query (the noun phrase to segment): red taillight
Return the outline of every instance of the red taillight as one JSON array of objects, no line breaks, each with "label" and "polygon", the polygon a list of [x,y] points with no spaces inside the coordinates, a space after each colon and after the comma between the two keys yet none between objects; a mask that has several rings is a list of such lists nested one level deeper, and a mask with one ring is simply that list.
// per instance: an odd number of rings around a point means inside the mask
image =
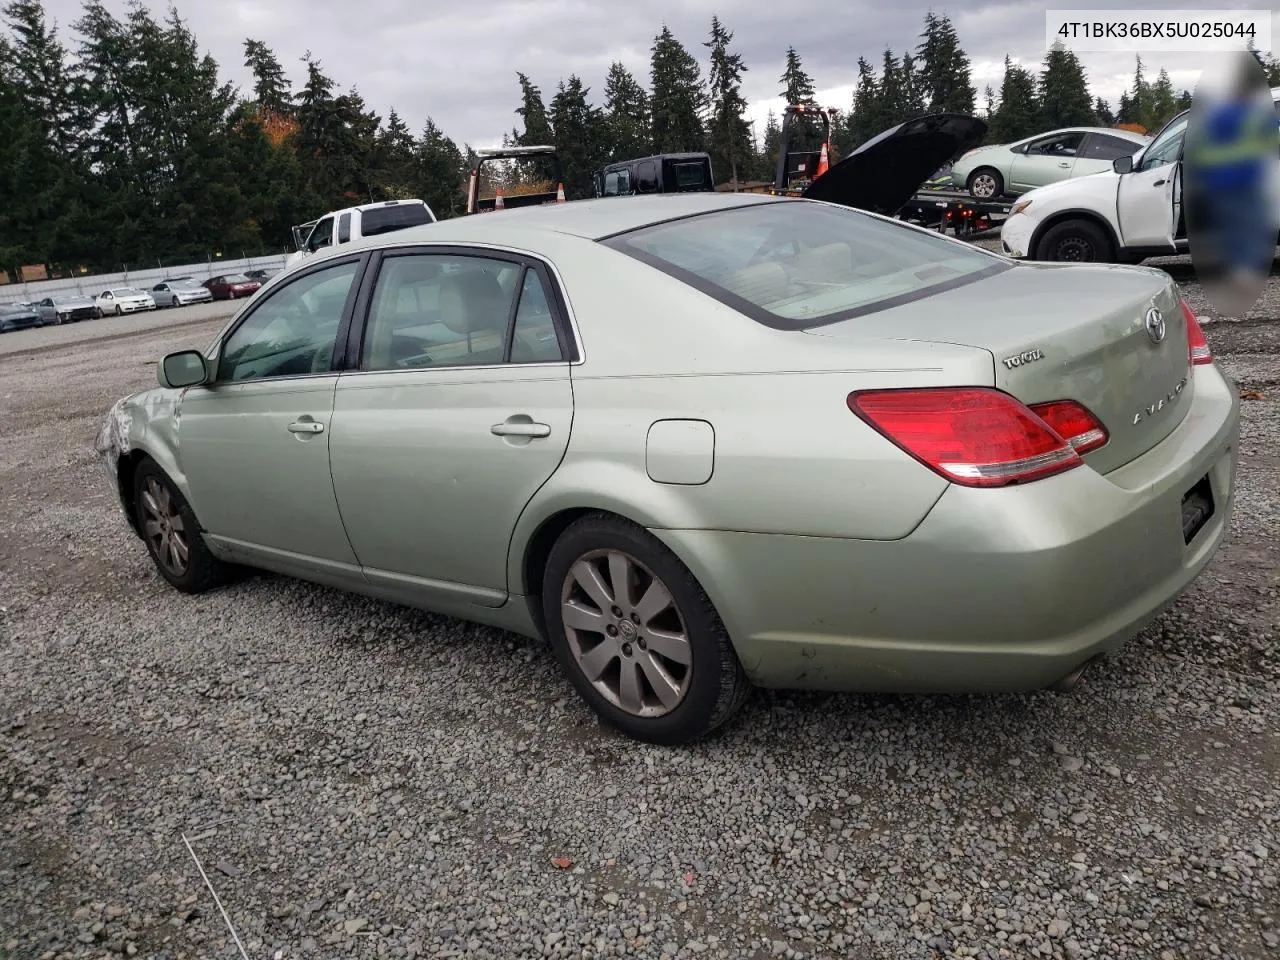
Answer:
[{"label": "red taillight", "polygon": [[1202,329],[1193,311],[1185,300],[1181,300],[1181,310],[1186,320],[1189,358],[1191,365],[1212,364],[1213,356]]},{"label": "red taillight", "polygon": [[1109,435],[1103,424],[1087,409],[1076,401],[1063,400],[1031,405],[1029,409],[1042,420],[1056,433],[1065,440],[1081,455],[1104,446],[1108,441]]},{"label": "red taillight", "polygon": [[991,388],[961,387],[865,391],[851,393],[846,400],[851,411],[908,454],[954,483],[972,487],[997,487],[1040,479],[1083,464],[1075,448],[1012,396]]}]

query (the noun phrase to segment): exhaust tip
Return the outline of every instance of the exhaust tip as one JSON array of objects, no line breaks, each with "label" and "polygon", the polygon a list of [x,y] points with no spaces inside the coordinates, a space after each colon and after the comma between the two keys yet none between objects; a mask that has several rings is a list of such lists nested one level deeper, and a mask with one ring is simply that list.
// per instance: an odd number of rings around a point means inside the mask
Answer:
[{"label": "exhaust tip", "polygon": [[1089,659],[1053,684],[1049,689],[1061,693],[1068,693],[1076,689],[1080,684],[1088,668],[1101,657],[1096,656]]}]

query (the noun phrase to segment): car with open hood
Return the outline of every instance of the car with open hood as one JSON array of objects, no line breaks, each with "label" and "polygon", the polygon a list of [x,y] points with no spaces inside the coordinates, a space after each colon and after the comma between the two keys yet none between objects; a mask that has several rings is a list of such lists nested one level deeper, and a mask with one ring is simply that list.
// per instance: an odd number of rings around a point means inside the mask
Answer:
[{"label": "car with open hood", "polygon": [[954,158],[969,149],[985,135],[988,125],[978,117],[956,114],[937,114],[918,117],[892,127],[869,139],[808,184],[799,194],[805,198],[835,203],[885,215],[894,215],[932,178]]},{"label": "car with open hood", "polygon": [[104,315],[121,315],[157,309],[156,302],[148,292],[134,287],[116,287],[106,289],[95,298],[95,303]]},{"label": "car with open hood", "polygon": [[205,350],[182,349],[159,361],[156,387],[121,400],[105,416],[97,442],[112,493],[162,579],[178,592],[206,592],[237,567],[259,568],[548,640],[578,695],[607,723],[649,742],[688,743],[728,721],[752,687],[924,693],[1070,689],[1089,666],[1144,628],[1206,568],[1225,537],[1233,505],[1240,400],[1169,275],[1145,268],[1022,263],[899,220],[825,202],[757,194],[699,192],[547,204],[402,230],[313,258],[248,300]]},{"label": "car with open hood", "polygon": [[79,294],[62,294],[48,297],[34,303],[35,308],[40,314],[43,325],[51,325],[78,322],[90,319],[100,319],[104,314],[93,297]]}]

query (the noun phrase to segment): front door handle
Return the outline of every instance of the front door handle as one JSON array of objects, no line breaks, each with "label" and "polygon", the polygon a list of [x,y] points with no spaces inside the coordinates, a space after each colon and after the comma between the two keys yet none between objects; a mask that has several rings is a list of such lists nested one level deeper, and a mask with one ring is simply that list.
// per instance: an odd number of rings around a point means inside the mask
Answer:
[{"label": "front door handle", "polygon": [[1166,179],[1161,179],[1153,182],[1153,187],[1160,187],[1166,184]]},{"label": "front door handle", "polygon": [[1065,169],[1070,167],[1072,165],[1068,162],[1061,162],[1057,165],[1061,168]]},{"label": "front door handle", "polygon": [[551,429],[547,424],[532,422],[517,422],[507,421],[502,423],[494,424],[491,428],[491,432],[497,436],[511,436],[535,438],[549,436]]},{"label": "front door handle", "polygon": [[296,434],[318,434],[324,431],[324,427],[323,423],[310,420],[300,420],[289,424],[288,428],[289,432]]}]

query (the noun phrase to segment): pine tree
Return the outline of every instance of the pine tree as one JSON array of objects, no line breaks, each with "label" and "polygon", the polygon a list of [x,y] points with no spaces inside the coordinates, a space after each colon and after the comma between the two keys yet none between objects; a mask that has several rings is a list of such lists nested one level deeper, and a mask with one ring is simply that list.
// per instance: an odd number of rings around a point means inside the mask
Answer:
[{"label": "pine tree", "polygon": [[417,145],[407,125],[393,107],[388,114],[386,126],[378,132],[375,144],[373,163],[373,193],[377,199],[410,199],[416,197],[416,155]]},{"label": "pine tree", "polygon": [[651,52],[651,111],[653,151],[658,153],[704,150],[705,132],[702,118],[708,101],[701,82],[701,72],[697,61],[664,25],[655,39]]},{"label": "pine tree", "polygon": [[554,132],[556,149],[562,165],[565,192],[568,199],[580,199],[594,195],[593,174],[602,163],[604,144],[604,119],[599,109],[589,103],[589,90],[576,75],[571,75],[567,82],[561,82],[551,104],[551,121]]},{"label": "pine tree", "polygon": [[1094,111],[1098,119],[1098,123],[1103,126],[1113,126],[1116,122],[1116,118],[1110,107],[1109,103],[1099,96],[1095,101],[1094,106]]},{"label": "pine tree", "polygon": [[926,14],[917,55],[921,75],[923,108],[929,113],[952,113],[973,114],[976,94],[972,84],[969,58],[962,50],[954,27],[948,17],[936,15],[931,11]]},{"label": "pine tree", "polygon": [[858,81],[855,89],[852,109],[846,126],[849,131],[849,149],[851,150],[891,125],[883,101],[881,80],[877,76],[873,67],[865,58],[858,58]]},{"label": "pine tree", "polygon": [[467,156],[428,118],[418,141],[416,155],[417,195],[429,205],[438,218],[444,219],[461,214],[465,209],[466,177],[475,156]]},{"label": "pine tree", "polygon": [[286,75],[282,66],[274,54],[263,42],[247,38],[244,42],[244,65],[250,69],[254,79],[254,101],[263,113],[287,117],[293,108],[291,82]]},{"label": "pine tree", "polygon": [[1004,76],[1000,92],[999,103],[989,129],[987,139],[991,143],[1010,143],[1032,135],[1043,129],[1040,125],[1040,115],[1035,76],[1027,69],[1016,64],[1006,55]]},{"label": "pine tree", "polygon": [[780,124],[777,116],[773,110],[768,109],[765,128],[762,138],[761,149],[757,171],[757,175],[759,179],[772,182],[774,179],[778,154],[781,147],[781,135]]},{"label": "pine tree", "polygon": [[1146,115],[1141,122],[1153,132],[1173,117],[1177,109],[1177,97],[1167,72],[1162,68],[1150,90],[1150,95]]},{"label": "pine tree", "polygon": [[[525,74],[517,72],[517,76],[521,90],[521,106],[514,112],[521,118],[523,130],[516,135],[516,146],[555,146],[556,140],[553,125],[541,91]],[[520,182],[545,182],[554,176],[553,166],[549,159],[538,158],[533,160],[515,164],[513,172]]]},{"label": "pine tree", "polygon": [[750,129],[744,117],[747,104],[741,93],[742,74],[746,71],[741,55],[727,51],[734,34],[724,28],[717,17],[713,16],[711,26],[711,39],[703,45],[710,49],[710,91],[711,117],[709,126],[708,149],[712,159],[712,170],[721,179],[739,180],[754,151]]},{"label": "pine tree", "polygon": [[604,91],[605,129],[605,155],[608,162],[637,158],[648,152],[651,138],[648,94],[621,62],[613,62],[606,78]]},{"label": "pine tree", "polygon": [[1039,88],[1040,122],[1042,129],[1048,130],[1066,127],[1091,125],[1096,122],[1093,110],[1093,100],[1089,93],[1085,71],[1073,51],[1063,48],[1050,50],[1045,57]]},{"label": "pine tree", "polygon": [[1136,55],[1135,60],[1135,69],[1132,90],[1128,100],[1128,115],[1124,122],[1135,123],[1148,128],[1151,126],[1148,121],[1151,111],[1151,88],[1145,77],[1144,67],[1141,55]]}]

